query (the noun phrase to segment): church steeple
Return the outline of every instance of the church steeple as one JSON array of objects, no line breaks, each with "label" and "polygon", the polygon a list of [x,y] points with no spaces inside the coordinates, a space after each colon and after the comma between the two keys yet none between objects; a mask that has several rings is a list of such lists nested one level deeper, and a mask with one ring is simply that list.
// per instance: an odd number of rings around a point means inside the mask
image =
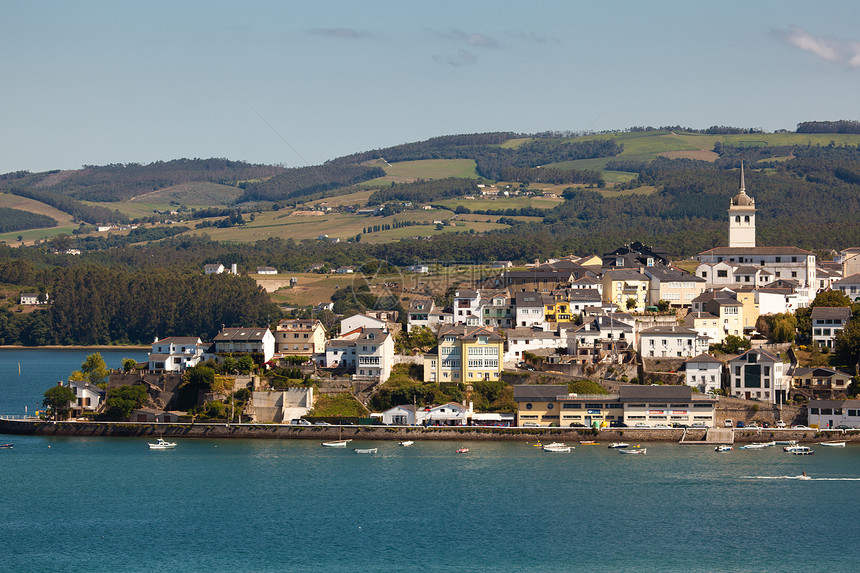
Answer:
[{"label": "church steeple", "polygon": [[729,211],[729,247],[755,247],[755,203],[753,198],[747,195],[745,191],[744,163],[742,158],[739,181],[739,191],[731,201]]}]

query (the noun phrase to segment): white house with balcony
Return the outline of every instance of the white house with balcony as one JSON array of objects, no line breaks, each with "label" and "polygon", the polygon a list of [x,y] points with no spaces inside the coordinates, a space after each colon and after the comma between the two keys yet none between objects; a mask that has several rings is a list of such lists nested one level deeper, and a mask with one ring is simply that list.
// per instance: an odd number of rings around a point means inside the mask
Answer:
[{"label": "white house with balcony", "polygon": [[268,328],[254,328],[241,327],[237,328],[223,328],[216,336],[214,340],[216,359],[221,355],[238,354],[261,354],[263,358],[262,363],[268,362],[273,358],[275,351],[275,337]]},{"label": "white house with balcony", "polygon": [[152,345],[148,360],[148,367],[149,371],[178,372],[183,372],[187,369],[195,366],[203,360],[205,346],[199,337],[169,337],[160,340],[156,338]]},{"label": "white house with balcony", "polygon": [[813,343],[823,347],[834,348],[836,334],[843,329],[852,316],[852,311],[850,307],[813,307],[811,315],[812,325],[812,335]]},{"label": "white house with balcony", "polygon": [[355,373],[359,378],[368,378],[384,382],[389,378],[394,359],[394,340],[390,333],[381,329],[364,329],[359,337],[354,341],[356,358]]}]

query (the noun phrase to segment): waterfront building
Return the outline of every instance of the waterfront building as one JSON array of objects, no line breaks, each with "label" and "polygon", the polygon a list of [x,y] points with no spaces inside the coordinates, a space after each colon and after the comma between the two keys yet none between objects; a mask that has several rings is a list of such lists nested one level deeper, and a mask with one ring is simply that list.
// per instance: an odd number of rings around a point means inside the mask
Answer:
[{"label": "waterfront building", "polygon": [[215,359],[220,361],[221,357],[225,355],[242,354],[260,354],[264,364],[270,361],[275,353],[275,338],[269,328],[254,328],[241,327],[237,328],[224,328],[215,336],[214,343]]},{"label": "waterfront building", "polygon": [[852,428],[860,428],[860,400],[854,399],[852,400],[811,400],[808,405],[808,422],[811,427],[820,428],[837,428],[845,426]]},{"label": "waterfront building", "polygon": [[827,367],[797,367],[791,373],[792,395],[800,394],[807,398],[834,399],[838,396],[846,394],[852,380],[852,374]]},{"label": "waterfront building", "polygon": [[695,394],[689,386],[650,386],[626,385],[619,388],[619,400],[623,406],[624,422],[631,427],[641,424],[653,427],[679,425],[690,426],[697,424],[714,427],[717,399],[709,395]]},{"label": "waterfront building", "polygon": [[722,384],[722,376],[724,365],[721,361],[706,353],[702,353],[684,362],[685,385],[697,389],[700,393],[705,394],[721,388]]},{"label": "waterfront building", "polygon": [[729,395],[739,398],[759,400],[770,403],[782,404],[786,402],[788,391],[789,381],[785,376],[785,365],[780,358],[766,351],[758,349],[751,349],[728,362]]}]

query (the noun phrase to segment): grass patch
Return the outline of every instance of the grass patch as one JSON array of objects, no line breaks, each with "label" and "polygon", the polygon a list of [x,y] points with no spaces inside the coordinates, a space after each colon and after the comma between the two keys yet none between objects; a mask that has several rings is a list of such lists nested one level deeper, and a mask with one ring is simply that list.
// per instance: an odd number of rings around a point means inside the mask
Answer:
[{"label": "grass patch", "polygon": [[453,209],[459,206],[463,206],[472,210],[490,210],[517,209],[527,207],[531,207],[541,209],[551,209],[561,204],[564,200],[560,198],[526,197],[503,197],[496,199],[476,199],[472,200],[464,199],[451,199],[440,201],[434,203]]}]

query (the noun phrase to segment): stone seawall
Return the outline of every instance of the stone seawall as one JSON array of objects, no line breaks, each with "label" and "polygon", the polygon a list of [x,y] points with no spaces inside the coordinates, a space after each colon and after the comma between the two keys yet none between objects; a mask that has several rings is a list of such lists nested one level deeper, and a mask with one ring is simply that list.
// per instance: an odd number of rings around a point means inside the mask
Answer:
[{"label": "stone seawall", "polygon": [[[683,429],[616,429],[596,430],[561,428],[504,428],[469,426],[461,427],[394,427],[376,426],[314,427],[271,424],[223,424],[201,423],[189,424],[175,423],[171,424],[116,422],[56,422],[11,420],[0,420],[0,434],[54,436],[178,438],[302,439],[322,441],[341,439],[366,440],[475,440],[530,441],[545,440],[575,442],[582,440],[596,440],[608,443],[623,440],[628,442],[653,441],[679,442],[684,434]],[[735,430],[735,442],[752,442],[795,439],[803,441],[836,439],[860,443],[860,432],[819,432],[815,430],[766,430]],[[685,440],[692,441],[703,440],[707,431],[702,429],[687,430]]]}]

